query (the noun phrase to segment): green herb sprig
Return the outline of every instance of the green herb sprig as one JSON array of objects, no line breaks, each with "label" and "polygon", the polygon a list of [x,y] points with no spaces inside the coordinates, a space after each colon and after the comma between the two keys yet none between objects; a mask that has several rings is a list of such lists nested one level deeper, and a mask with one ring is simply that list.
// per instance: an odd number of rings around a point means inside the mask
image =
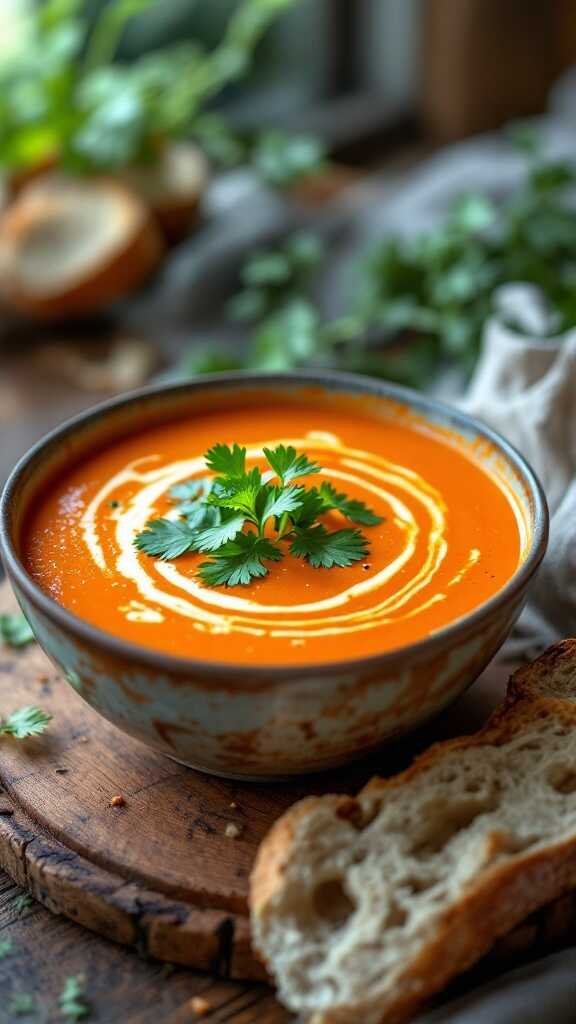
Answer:
[{"label": "green herb sprig", "polygon": [[6,613],[0,615],[0,641],[9,646],[15,648],[25,646],[35,640],[32,630],[27,620],[24,615],[19,613],[15,614]]},{"label": "green herb sprig", "polygon": [[13,712],[4,718],[0,718],[0,736],[5,735],[20,739],[39,735],[44,732],[52,717],[37,706],[25,706]]},{"label": "green herb sprig", "polygon": [[90,1014],[90,1008],[85,996],[85,982],[83,976],[69,976],[65,981],[63,988],[59,997],[59,1005],[62,1016],[68,1021],[79,1021],[87,1018]]},{"label": "green herb sprig", "polygon": [[198,566],[198,577],[207,586],[228,586],[247,585],[254,579],[268,575],[268,563],[281,560],[286,551],[317,568],[347,567],[365,558],[368,552],[368,540],[358,528],[328,529],[319,518],[335,510],[355,525],[374,526],[384,520],[362,502],[337,491],[327,480],[318,487],[307,488],[298,481],[321,472],[321,467],[291,446],[280,445],[273,449],[264,448],[263,453],[269,469],[246,468],[246,449],[237,445],[216,444],[205,455],[206,468],[215,476],[185,482],[172,488],[168,495],[175,504],[175,516],[151,520],[135,539],[135,547],[149,556],[170,560],[190,552],[210,554],[211,558]]}]

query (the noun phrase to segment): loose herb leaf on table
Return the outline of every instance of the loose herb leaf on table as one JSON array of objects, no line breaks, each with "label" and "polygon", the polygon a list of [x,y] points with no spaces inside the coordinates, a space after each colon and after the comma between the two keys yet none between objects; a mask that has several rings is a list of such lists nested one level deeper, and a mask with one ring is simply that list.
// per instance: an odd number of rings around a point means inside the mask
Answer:
[{"label": "loose herb leaf on table", "polygon": [[34,641],[35,637],[27,620],[23,614],[0,614],[0,640],[9,646],[14,647],[19,647],[24,646]]},{"label": "loose herb leaf on table", "polygon": [[369,526],[376,525],[384,520],[362,502],[337,491],[327,480],[318,487],[306,487],[296,481],[321,472],[321,467],[291,446],[280,445],[262,450],[269,469],[246,467],[246,449],[237,445],[216,444],[205,455],[206,467],[216,475],[212,479],[190,480],[172,487],[167,497],[176,505],[170,516],[150,521],[134,540],[135,546],[148,556],[170,560],[190,552],[209,553],[212,558],[199,564],[198,578],[208,586],[228,586],[247,585],[254,579],[268,575],[267,563],[282,559],[287,551],[295,557],[305,559],[315,568],[347,567],[367,556],[369,542],[360,530],[351,528],[329,530],[319,518],[335,511],[353,523]]},{"label": "loose herb leaf on table", "polygon": [[44,732],[52,717],[37,706],[25,706],[11,713],[5,718],[0,718],[0,736],[7,735],[20,739],[38,735]]},{"label": "loose herb leaf on table", "polygon": [[90,1008],[85,997],[85,984],[84,979],[80,976],[70,976],[66,980],[59,998],[59,1004],[62,1016],[68,1021],[79,1021],[88,1017],[90,1013]]}]

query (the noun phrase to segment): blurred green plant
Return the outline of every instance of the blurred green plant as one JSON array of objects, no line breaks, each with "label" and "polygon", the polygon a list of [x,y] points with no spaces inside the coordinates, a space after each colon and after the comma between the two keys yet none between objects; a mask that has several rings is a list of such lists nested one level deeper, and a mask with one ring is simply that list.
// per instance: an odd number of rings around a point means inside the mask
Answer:
[{"label": "blurred green plant", "polygon": [[282,370],[319,361],[325,342],[319,314],[310,296],[316,273],[326,255],[322,242],[310,232],[300,232],[292,236],[281,247],[256,251],[246,262],[240,272],[241,289],[228,304],[226,311],[230,321],[249,323],[253,328],[245,354],[225,346],[196,346],[185,354],[181,369],[184,374],[218,372],[235,369],[253,369]]},{"label": "blurred green plant", "polygon": [[260,180],[275,188],[288,189],[300,180],[323,172],[327,165],[325,148],[319,139],[306,135],[291,135],[276,130],[264,131],[255,135],[242,135],[234,131],[228,120],[219,114],[207,113],[196,118],[191,130],[193,136],[213,163],[224,168],[231,168],[241,164],[251,166]]},{"label": "blurred green plant", "polygon": [[150,52],[130,63],[114,63],[117,48],[129,20],[161,0],[110,0],[88,32],[82,12],[82,0],[50,0],[30,7],[24,46],[0,57],[0,165],[15,170],[54,157],[65,167],[75,171],[111,170],[153,159],[162,140],[194,135],[196,125],[201,136],[204,108],[222,89],[245,74],[257,42],[273,20],[299,0],[240,0],[217,47],[208,52],[196,43],[180,43]]},{"label": "blurred green plant", "polygon": [[575,169],[565,161],[551,161],[541,155],[535,135],[524,128],[513,133],[512,141],[528,158],[524,182],[500,206],[481,193],[465,196],[454,205],[444,222],[434,230],[411,240],[386,239],[369,258],[362,279],[362,293],[359,306],[359,317],[385,340],[398,337],[400,332],[427,343],[414,358],[416,364],[439,364],[444,360],[458,363],[469,374],[478,356],[483,327],[493,308],[494,291],[501,286],[513,282],[531,283],[540,289],[551,310],[554,329],[560,333],[576,324],[576,209],[571,191],[576,183]]},{"label": "blurred green plant", "polygon": [[[354,290],[356,297],[345,317],[326,323],[309,295],[310,271],[316,274],[325,255],[317,242],[312,266],[298,269],[290,255],[292,242],[282,250],[252,256],[241,273],[242,289],[229,306],[235,316],[255,323],[245,358],[229,356],[227,364],[217,367],[218,353],[212,352],[210,369],[246,368],[287,370],[301,366],[330,366],[383,377],[415,387],[426,386],[442,366],[457,365],[465,376],[470,374],[478,357],[483,327],[493,309],[494,290],[510,282],[527,282],[540,288],[551,312],[553,329],[559,333],[576,325],[576,206],[574,202],[575,169],[567,162],[544,158],[535,133],[520,125],[510,133],[512,143],[527,160],[525,178],[505,202],[498,204],[481,192],[460,197],[437,228],[413,238],[387,237],[361,262]],[[201,352],[187,358],[190,369],[202,370]],[[315,251],[310,237],[305,244]]]}]

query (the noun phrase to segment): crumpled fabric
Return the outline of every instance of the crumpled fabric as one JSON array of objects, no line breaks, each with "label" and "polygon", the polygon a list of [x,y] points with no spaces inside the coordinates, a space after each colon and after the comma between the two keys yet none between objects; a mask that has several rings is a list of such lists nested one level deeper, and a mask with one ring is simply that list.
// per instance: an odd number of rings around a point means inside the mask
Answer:
[{"label": "crumpled fabric", "polygon": [[552,318],[537,288],[518,283],[500,289],[495,298],[495,314],[486,326],[481,356],[468,393],[461,405],[466,411],[482,420],[507,438],[526,458],[537,473],[545,491],[551,516],[549,548],[537,577],[531,588],[529,603],[504,653],[527,654],[560,638],[576,634],[576,329],[555,337],[551,332]]},{"label": "crumpled fabric", "polygon": [[510,972],[473,990],[462,997],[440,1006],[432,1011],[419,1015],[415,1024],[573,1024],[576,1020],[576,949],[571,949],[541,959]]}]

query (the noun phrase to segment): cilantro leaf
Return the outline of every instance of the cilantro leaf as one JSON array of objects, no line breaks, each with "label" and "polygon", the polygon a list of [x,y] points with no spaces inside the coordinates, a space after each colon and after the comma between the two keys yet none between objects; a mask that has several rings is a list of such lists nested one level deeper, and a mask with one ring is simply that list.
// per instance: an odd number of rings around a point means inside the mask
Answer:
[{"label": "cilantro leaf", "polygon": [[32,630],[27,620],[23,614],[0,614],[0,639],[7,645],[13,647],[18,647],[27,645],[35,640]]},{"label": "cilantro leaf", "polygon": [[199,568],[200,580],[210,586],[226,585],[230,587],[238,585],[248,585],[253,578],[265,576],[269,571],[263,563],[264,560],[278,561],[283,557],[280,549],[269,540],[251,532],[238,534],[236,538],[222,546],[212,560],[201,564]]},{"label": "cilantro leaf", "polygon": [[205,478],[192,479],[178,483],[172,486],[169,491],[169,496],[173,501],[182,502],[197,502],[202,500],[209,493],[211,486],[210,478]]},{"label": "cilantro leaf", "polygon": [[[208,586],[248,585],[252,579],[268,575],[267,561],[281,560],[285,550],[280,544],[289,543],[291,553],[319,567],[346,566],[365,556],[368,542],[360,531],[351,529],[329,532],[317,519],[332,509],[336,509],[353,521],[373,526],[383,520],[360,501],[349,498],[324,481],[319,487],[308,488],[290,481],[321,472],[321,467],[291,446],[281,445],[263,451],[270,468],[263,474],[259,467],[246,470],[246,448],[235,445],[215,444],[205,456],[207,467],[218,475],[212,478],[184,481],[171,488],[168,497],[176,503],[177,519],[162,518],[150,521],[134,541],[136,548],[153,557],[174,559],[187,552],[208,553],[213,557],[198,567],[198,578]],[[249,523],[257,529],[244,531]],[[269,483],[275,476],[279,483]]]},{"label": "cilantro leaf", "polygon": [[14,952],[14,947],[13,943],[11,939],[7,938],[8,939],[0,939],[0,960],[5,958]]},{"label": "cilantro leaf", "polygon": [[372,511],[362,501],[348,498],[345,494],[337,492],[330,482],[323,481],[320,487],[320,495],[323,500],[325,511],[336,510],[353,522],[363,525],[375,525],[382,522],[383,518]]},{"label": "cilantro leaf", "polygon": [[90,1013],[90,1009],[86,1001],[84,992],[85,986],[84,979],[80,976],[71,976],[66,979],[61,993],[58,1000],[62,1015],[65,1018],[69,1021],[78,1021],[87,1017]]},{"label": "cilantro leaf", "polygon": [[291,518],[294,525],[303,528],[312,525],[317,518],[326,511],[325,501],[317,488],[310,488],[303,491],[299,508],[292,513]]},{"label": "cilantro leaf", "polygon": [[264,448],[263,452],[268,463],[280,479],[284,486],[297,477],[318,473],[321,467],[317,464],[310,461],[305,454],[298,455],[295,449],[291,446],[278,445],[275,449]]},{"label": "cilantro leaf", "polygon": [[284,487],[267,487],[262,489],[264,496],[263,508],[259,518],[262,525],[269,519],[273,517],[279,517],[286,513],[292,512],[296,510],[300,507],[304,491],[303,487],[294,486]]},{"label": "cilantro leaf", "polygon": [[214,525],[202,530],[198,531],[194,545],[195,550],[203,553],[215,551],[222,547],[228,541],[233,540],[242,529],[245,522],[245,517],[242,513],[223,520],[220,524]]},{"label": "cilantro leaf", "polygon": [[368,550],[368,542],[359,530],[347,529],[331,532],[327,531],[321,523],[306,529],[298,531],[291,541],[290,550],[293,555],[307,559],[312,566],[318,568],[347,567],[353,563],[366,557]]},{"label": "cilantro leaf", "polygon": [[219,522],[219,516],[217,512],[206,505],[205,501],[212,488],[212,482],[210,478],[200,478],[181,482],[173,486],[169,492],[169,498],[178,503],[177,511],[181,517],[186,518],[189,527],[197,529],[215,525]]},{"label": "cilantro leaf", "polygon": [[207,468],[217,474],[229,477],[242,477],[245,473],[246,453],[246,449],[235,444],[231,447],[224,444],[216,444],[206,453],[205,460]]},{"label": "cilantro leaf", "polygon": [[257,522],[255,507],[258,494],[262,486],[262,478],[260,470],[256,467],[248,473],[233,477],[220,477],[215,480],[212,490],[206,501],[216,506],[241,512],[253,522]]},{"label": "cilantro leaf", "polygon": [[35,706],[25,706],[13,712],[4,719],[0,720],[0,735],[11,735],[18,739],[20,739],[41,734],[46,728],[52,717],[40,708]]},{"label": "cilantro leaf", "polygon": [[197,534],[187,523],[180,520],[169,520],[165,518],[161,518],[147,522],[145,529],[135,536],[134,541],[135,547],[146,554],[166,560],[177,558],[193,549]]},{"label": "cilantro leaf", "polygon": [[181,516],[185,518],[186,523],[191,530],[198,531],[219,525],[222,519],[222,513],[220,509],[214,506],[199,502],[185,503],[179,506],[178,510]]}]

